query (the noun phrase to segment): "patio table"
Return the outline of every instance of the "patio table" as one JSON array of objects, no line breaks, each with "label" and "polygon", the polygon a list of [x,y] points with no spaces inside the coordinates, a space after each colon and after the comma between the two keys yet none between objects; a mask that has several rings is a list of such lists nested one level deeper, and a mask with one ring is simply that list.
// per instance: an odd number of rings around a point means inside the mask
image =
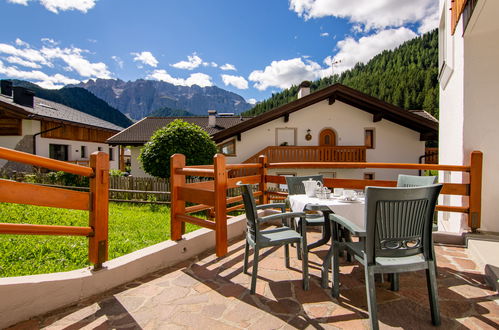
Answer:
[{"label": "patio table", "polygon": [[[305,210],[316,211],[320,211],[324,213],[325,219],[329,219],[329,214],[334,213],[347,218],[361,228],[365,228],[364,217],[364,205],[365,207],[364,199],[360,199],[355,202],[345,202],[338,198],[321,199],[313,197],[309,197],[303,194],[291,195],[290,194],[289,199],[290,206],[293,212],[301,212]],[[331,226],[329,221],[324,221],[324,230],[323,239],[309,245],[308,248],[311,249],[327,243],[331,237]]]}]

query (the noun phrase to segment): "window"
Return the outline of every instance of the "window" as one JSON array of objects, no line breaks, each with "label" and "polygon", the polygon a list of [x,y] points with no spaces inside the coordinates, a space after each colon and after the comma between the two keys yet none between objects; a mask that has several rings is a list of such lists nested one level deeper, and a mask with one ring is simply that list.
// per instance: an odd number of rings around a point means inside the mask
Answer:
[{"label": "window", "polygon": [[109,148],[109,159],[110,161],[114,161],[114,150],[113,148]]},{"label": "window", "polygon": [[375,178],[375,173],[364,173],[364,180],[374,180]]},{"label": "window", "polygon": [[223,154],[227,156],[236,156],[236,141],[237,140],[233,139],[229,141],[218,145],[219,151]]},{"label": "window", "polygon": [[81,146],[81,158],[86,158],[87,156],[87,150],[86,146]]},{"label": "window", "polygon": [[373,149],[375,144],[374,143],[374,129],[370,128],[369,129],[365,129],[365,143],[364,145],[369,149]]},{"label": "window", "polygon": [[53,159],[64,161],[68,161],[68,145],[49,144],[49,157]]}]

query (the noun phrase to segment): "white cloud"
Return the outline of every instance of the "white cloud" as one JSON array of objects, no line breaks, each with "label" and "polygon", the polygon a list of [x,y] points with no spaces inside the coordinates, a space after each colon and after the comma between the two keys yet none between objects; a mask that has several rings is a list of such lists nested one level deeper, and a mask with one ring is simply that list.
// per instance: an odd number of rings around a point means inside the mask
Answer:
[{"label": "white cloud", "polygon": [[193,52],[192,56],[187,56],[189,60],[185,61],[181,61],[171,65],[173,67],[180,69],[192,70],[198,67],[202,64],[203,64],[203,60],[198,56],[194,53]]},{"label": "white cloud", "polygon": [[18,4],[26,6],[29,4],[27,3],[31,0],[7,0],[7,2],[15,4]]},{"label": "white cloud", "polygon": [[[402,26],[401,28],[384,30],[372,35],[360,38],[358,41],[350,37],[338,42],[337,46],[339,50],[334,59],[335,61],[339,61],[339,63],[334,64],[334,72],[339,73],[351,68],[358,62],[366,63],[370,59],[384,50],[390,50],[395,48],[402,43],[417,36],[413,31]],[[330,66],[333,61],[332,57],[328,57],[323,61]]]},{"label": "white cloud", "polygon": [[67,68],[72,71],[76,71],[80,76],[87,77],[93,77],[107,79],[111,78],[111,74],[108,69],[106,64],[102,62],[93,63],[83,57],[81,53],[89,52],[75,47],[67,48],[62,48],[56,47],[52,48],[44,47],[40,51],[45,57],[48,60],[59,59],[63,61],[68,65]]},{"label": "white cloud", "polygon": [[231,75],[222,74],[221,76],[225,86],[231,85],[239,89],[248,89],[248,82],[244,77]]},{"label": "white cloud", "polygon": [[236,67],[234,65],[227,63],[221,66],[220,67],[221,70],[226,71],[232,70],[233,71],[237,71]]},{"label": "white cloud", "polygon": [[42,43],[43,43],[49,46],[55,46],[59,44],[59,42],[57,42],[53,39],[49,38],[43,38],[41,39]]},{"label": "white cloud", "polygon": [[115,56],[110,57],[114,60],[121,69],[123,68],[124,62],[120,57],[116,56]]},{"label": "white cloud", "polygon": [[298,84],[304,80],[313,80],[319,78],[321,75],[321,66],[315,62],[307,60],[304,63],[300,57],[288,60],[272,61],[272,63],[263,70],[256,70],[250,73],[249,80],[256,82],[253,86],[259,90],[264,90],[270,87],[288,88],[294,84]]},{"label": "white cloud", "polygon": [[321,33],[320,36],[323,37],[328,37],[329,35],[329,33],[327,32],[323,32],[325,33]]},{"label": "white cloud", "polygon": [[51,67],[52,65],[39,51],[31,48],[26,48],[20,49],[8,44],[0,43],[0,53],[16,56],[32,62],[37,62],[44,65]]},{"label": "white cloud", "polygon": [[380,29],[388,27],[400,27],[407,23],[420,23],[433,14],[438,11],[438,1],[434,0],[420,0],[416,1],[410,0],[353,0],[349,1],[339,0],[290,0],[290,9],[306,19],[330,16],[349,19],[350,23],[359,23],[365,25],[366,29]]},{"label": "white cloud", "polygon": [[58,13],[60,11],[76,10],[80,11],[84,13],[91,9],[95,6],[96,0],[40,0],[40,3],[48,10],[54,13]]},{"label": "white cloud", "polygon": [[67,84],[75,84],[79,83],[79,80],[69,78],[65,76],[60,74],[56,74],[52,76],[38,70],[26,71],[19,70],[15,67],[8,67],[4,65],[2,61],[0,61],[0,74],[4,75],[10,78],[14,78],[28,80],[36,82],[39,85],[44,88],[54,89],[63,87]]},{"label": "white cloud", "polygon": [[23,60],[22,58],[15,56],[10,56],[4,59],[10,63],[15,64],[16,64],[27,67],[32,68],[38,69],[42,66],[34,62]]},{"label": "white cloud", "polygon": [[24,47],[28,47],[30,46],[29,43],[25,42],[22,40],[18,38],[16,38],[15,43],[17,46]]},{"label": "white cloud", "polygon": [[[48,42],[47,46],[37,49],[32,48],[26,43],[20,39],[16,39],[15,44],[16,46],[0,43],[0,55],[7,55],[2,57],[6,62],[2,62],[1,67],[1,72],[7,76],[13,78],[24,79],[32,81],[46,88],[59,88],[66,84],[78,83],[79,80],[67,77],[58,73],[53,75],[49,75],[39,70],[25,71],[18,68],[17,65],[35,69],[50,68],[56,70],[77,73],[79,76],[87,78],[111,78],[111,74],[105,64],[101,62],[94,63],[85,58],[84,55],[89,52],[72,46],[67,48],[54,47],[52,42]],[[8,61],[11,65],[6,65]]]},{"label": "white cloud", "polygon": [[251,99],[247,99],[246,102],[252,105],[255,105],[257,102],[258,101],[254,98],[249,98]]},{"label": "white cloud", "polygon": [[132,53],[130,54],[136,56],[132,59],[136,62],[140,62],[144,64],[148,65],[152,67],[157,67],[158,63],[157,59],[155,58],[151,52],[147,51],[142,51],[144,52],[136,53]]},{"label": "white cloud", "polygon": [[179,78],[172,77],[166,70],[161,69],[159,70],[155,70],[149,75],[145,78],[158,80],[167,82],[175,85],[186,86],[199,85],[197,86],[204,87],[213,86],[212,78],[208,75],[203,73],[195,73],[190,75],[187,79]]}]

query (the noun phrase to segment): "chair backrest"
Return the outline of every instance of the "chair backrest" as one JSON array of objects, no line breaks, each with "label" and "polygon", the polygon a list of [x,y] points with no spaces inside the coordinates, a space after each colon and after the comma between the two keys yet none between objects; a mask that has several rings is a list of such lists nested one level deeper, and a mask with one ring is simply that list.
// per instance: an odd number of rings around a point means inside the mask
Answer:
[{"label": "chair backrest", "polygon": [[365,216],[367,234],[366,239],[366,255],[368,263],[373,264],[376,257],[390,257],[395,258],[423,253],[426,260],[433,260],[432,239],[432,229],[433,215],[442,184],[435,184],[421,187],[366,187],[366,207]]},{"label": "chair backrest", "polygon": [[429,185],[436,184],[437,182],[437,177],[435,176],[419,176],[407,175],[399,174],[397,182],[397,187],[416,187]]},{"label": "chair backrest", "polygon": [[288,187],[288,194],[290,195],[305,194],[305,188],[302,182],[310,179],[318,181],[323,182],[323,176],[321,175],[312,175],[310,176],[292,176],[286,177],[286,183]]},{"label": "chair backrest", "polygon": [[247,232],[255,242],[258,235],[259,228],[257,221],[258,216],[255,202],[251,185],[247,184],[238,184],[241,188],[244,205],[246,214],[247,222]]}]

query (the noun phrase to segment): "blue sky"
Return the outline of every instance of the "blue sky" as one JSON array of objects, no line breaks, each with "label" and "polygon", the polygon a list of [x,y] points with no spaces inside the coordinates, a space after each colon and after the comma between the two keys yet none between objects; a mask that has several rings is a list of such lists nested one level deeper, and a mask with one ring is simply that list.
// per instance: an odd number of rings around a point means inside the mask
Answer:
[{"label": "blue sky", "polygon": [[275,92],[307,79],[312,80],[348,69],[358,62],[365,62],[384,49],[393,49],[401,43],[436,27],[438,23],[438,0],[250,0],[46,0],[0,0],[0,20],[3,24],[0,39],[0,78],[12,78],[29,80],[47,88],[59,88],[67,84],[98,78],[118,78],[123,80],[148,79],[162,80],[179,85],[217,86],[235,92],[252,102],[263,100]]}]

